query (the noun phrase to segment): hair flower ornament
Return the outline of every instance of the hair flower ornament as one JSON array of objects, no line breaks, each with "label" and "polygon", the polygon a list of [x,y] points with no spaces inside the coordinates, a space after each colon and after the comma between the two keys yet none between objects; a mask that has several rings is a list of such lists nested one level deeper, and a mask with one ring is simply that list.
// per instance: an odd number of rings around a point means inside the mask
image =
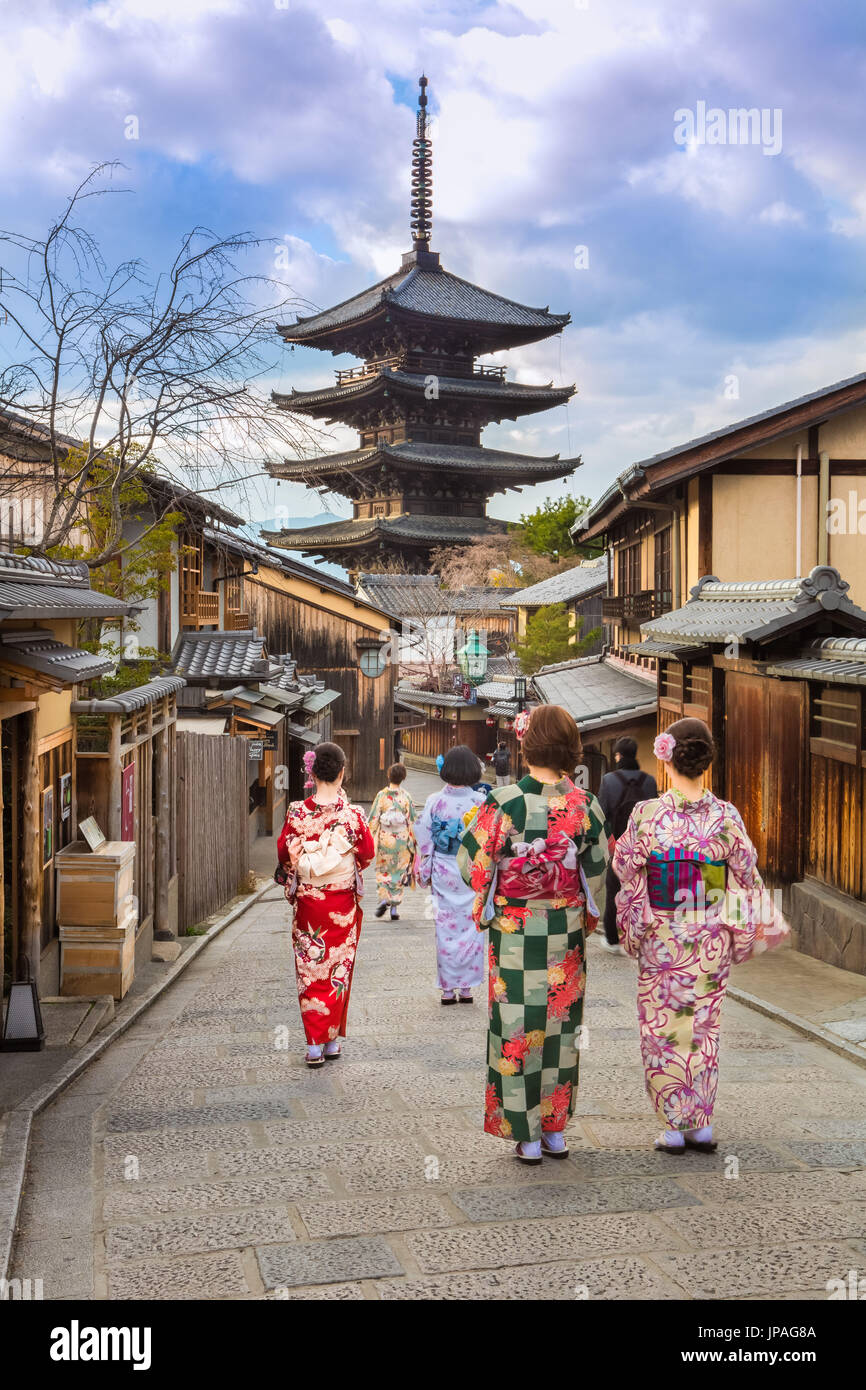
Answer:
[{"label": "hair flower ornament", "polygon": [[522,740],[525,735],[529,723],[530,715],[530,711],[521,711],[515,716],[513,726],[515,734],[518,740]]},{"label": "hair flower ornament", "polygon": [[654,754],[658,760],[668,764],[671,761],[676,742],[675,738],[667,732],[663,732],[654,739],[653,750]]}]

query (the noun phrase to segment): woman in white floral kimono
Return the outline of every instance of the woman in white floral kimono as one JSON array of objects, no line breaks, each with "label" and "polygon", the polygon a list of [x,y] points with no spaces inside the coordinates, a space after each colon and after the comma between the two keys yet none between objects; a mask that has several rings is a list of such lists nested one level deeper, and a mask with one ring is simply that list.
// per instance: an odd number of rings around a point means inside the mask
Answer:
[{"label": "woman in white floral kimono", "polygon": [[781,941],[788,931],[756,869],[756,853],[737,810],[702,786],[702,775],[715,756],[711,732],[700,719],[682,719],[655,739],[655,756],[667,765],[671,789],[637,806],[616,846],[612,869],[623,885],[617,896],[617,922],[625,952],[639,959],[638,1004],[641,1049],[648,1093],[665,1128],[654,1147],[679,1156],[688,1148],[714,1152],[712,1120],[717,1088],[720,1014],[731,966]]}]

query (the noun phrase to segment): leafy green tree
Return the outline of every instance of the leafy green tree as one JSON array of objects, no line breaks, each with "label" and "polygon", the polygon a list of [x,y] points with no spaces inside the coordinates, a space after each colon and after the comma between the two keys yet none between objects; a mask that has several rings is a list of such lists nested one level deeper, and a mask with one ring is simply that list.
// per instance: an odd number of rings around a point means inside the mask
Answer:
[{"label": "leafy green tree", "polygon": [[593,542],[583,545],[574,542],[569,530],[591,505],[590,499],[583,497],[569,497],[558,500],[549,498],[532,513],[521,515],[520,524],[514,524],[512,529],[521,531],[521,540],[526,547],[537,554],[556,558],[560,561],[577,558],[590,558],[602,553],[603,547],[600,542]]},{"label": "leafy green tree", "polygon": [[[118,515],[123,523],[141,523],[141,533],[135,541],[126,542],[89,574],[92,588],[135,605],[158,599],[159,592],[168,588],[176,559],[173,544],[183,517],[179,511],[160,512],[146,488],[146,477],[156,473],[156,462],[146,462],[118,485],[115,461],[111,454],[91,466],[92,484],[86,507],[80,511],[78,523],[65,544],[52,547],[48,557],[59,560],[86,562],[107,549],[109,538],[116,533]],[[154,667],[167,660],[167,653],[138,644],[136,636],[140,626],[135,616],[99,625],[87,620],[79,624],[79,643],[84,650],[99,652],[118,662],[116,672],[89,683],[93,697],[106,697],[141,684],[152,678]],[[63,465],[74,473],[80,466],[79,450],[70,449]],[[136,655],[129,659],[130,648]]]},{"label": "leafy green tree", "polygon": [[524,638],[516,644],[516,654],[526,676],[533,676],[544,666],[572,660],[586,654],[598,637],[600,629],[596,627],[582,636],[583,618],[577,617],[576,627],[571,625],[567,608],[563,603],[542,606],[528,619]]}]

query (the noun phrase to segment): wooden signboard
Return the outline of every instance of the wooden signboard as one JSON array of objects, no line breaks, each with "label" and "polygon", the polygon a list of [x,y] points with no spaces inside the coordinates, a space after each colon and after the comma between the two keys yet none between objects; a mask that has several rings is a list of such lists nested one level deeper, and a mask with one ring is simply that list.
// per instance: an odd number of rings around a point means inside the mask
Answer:
[{"label": "wooden signboard", "polygon": [[98,847],[106,842],[106,838],[96,822],[95,818],[91,817],[84,820],[79,823],[79,830],[90,849],[94,851],[98,849]]},{"label": "wooden signboard", "polygon": [[133,841],[135,837],[135,763],[132,761],[122,768],[121,789],[121,841]]}]

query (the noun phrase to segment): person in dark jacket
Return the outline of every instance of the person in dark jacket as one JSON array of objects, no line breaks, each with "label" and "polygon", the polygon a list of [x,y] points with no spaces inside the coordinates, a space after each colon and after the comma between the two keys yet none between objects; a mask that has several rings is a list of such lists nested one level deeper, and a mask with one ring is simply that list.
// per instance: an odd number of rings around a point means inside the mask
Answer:
[{"label": "person in dark jacket", "polygon": [[509,785],[511,781],[511,756],[505,741],[499,741],[496,749],[488,757],[491,762],[496,778],[496,786],[502,786]]},{"label": "person in dark jacket", "polygon": [[[642,771],[637,760],[637,742],[632,738],[624,735],[614,745],[615,770],[602,777],[598,799],[616,840],[625,832],[631,812],[635,805],[658,795],[656,780],[652,775]],[[605,939],[600,943],[609,953],[626,954],[620,945],[616,921],[616,895],[621,885],[608,864],[606,899],[603,922]]]}]

